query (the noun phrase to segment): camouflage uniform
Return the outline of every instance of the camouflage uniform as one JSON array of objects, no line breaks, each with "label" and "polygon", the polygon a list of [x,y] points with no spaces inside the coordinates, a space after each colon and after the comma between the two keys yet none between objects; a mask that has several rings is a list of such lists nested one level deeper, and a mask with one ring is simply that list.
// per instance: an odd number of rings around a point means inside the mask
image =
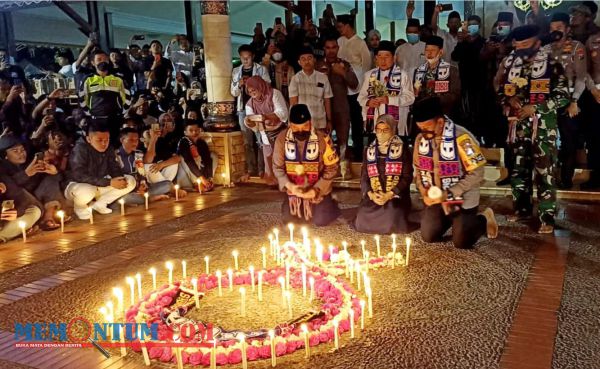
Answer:
[{"label": "camouflage uniform", "polygon": [[[515,209],[518,214],[527,215],[533,211],[533,192],[534,168],[538,194],[540,219],[544,224],[554,225],[554,217],[556,210],[555,168],[557,161],[556,141],[557,137],[557,109],[566,106],[569,101],[568,83],[561,64],[552,59],[549,47],[543,47],[526,63],[513,52],[504,59],[499,93],[502,104],[510,110],[509,99],[514,96],[518,97],[523,106],[530,104],[535,106],[536,110],[534,117],[513,121],[510,134],[513,157],[513,168],[511,174],[511,184]],[[509,116],[515,117],[519,112],[510,111]]]}]

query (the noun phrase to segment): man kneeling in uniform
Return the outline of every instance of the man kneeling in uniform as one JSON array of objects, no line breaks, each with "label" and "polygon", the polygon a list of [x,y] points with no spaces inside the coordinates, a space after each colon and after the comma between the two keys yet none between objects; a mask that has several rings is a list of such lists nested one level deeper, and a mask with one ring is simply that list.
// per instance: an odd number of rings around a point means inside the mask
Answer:
[{"label": "man kneeling in uniform", "polygon": [[439,97],[431,97],[414,104],[414,117],[421,132],[416,138],[413,159],[416,172],[416,184],[426,206],[421,219],[421,232],[425,242],[439,242],[448,228],[452,227],[452,239],[456,248],[470,249],[484,233],[489,238],[497,238],[498,228],[492,209],[488,208],[481,214],[477,214],[480,195],[480,183],[483,178],[485,160],[476,141],[471,133],[451,120],[443,114]]},{"label": "man kneeling in uniform", "polygon": [[310,222],[317,226],[324,226],[334,221],[341,213],[336,203],[331,196],[332,182],[338,170],[339,160],[329,136],[313,128],[311,122],[311,116],[307,106],[303,104],[297,104],[291,108],[289,118],[290,126],[279,134],[275,142],[273,158],[273,168],[274,174],[278,181],[280,190],[286,193],[282,208],[283,222]]}]

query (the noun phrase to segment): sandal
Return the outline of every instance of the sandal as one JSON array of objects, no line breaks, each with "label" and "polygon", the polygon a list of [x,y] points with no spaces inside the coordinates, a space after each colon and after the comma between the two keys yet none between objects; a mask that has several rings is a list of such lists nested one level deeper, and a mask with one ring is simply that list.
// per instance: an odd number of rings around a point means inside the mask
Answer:
[{"label": "sandal", "polygon": [[41,230],[46,231],[50,231],[55,230],[61,227],[60,224],[59,224],[55,222],[51,219],[48,219],[44,221],[39,222]]}]

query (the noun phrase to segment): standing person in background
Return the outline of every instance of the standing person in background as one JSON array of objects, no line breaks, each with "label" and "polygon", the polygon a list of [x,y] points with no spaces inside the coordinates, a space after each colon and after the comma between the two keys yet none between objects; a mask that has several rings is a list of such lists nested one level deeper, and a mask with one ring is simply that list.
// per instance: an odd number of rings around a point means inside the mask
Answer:
[{"label": "standing person in background", "polygon": [[138,95],[146,91],[147,83],[146,73],[144,61],[141,52],[139,45],[133,44],[128,47],[129,50],[128,57],[129,66],[134,76],[134,83],[133,88],[134,92]]},{"label": "standing person in background", "polygon": [[442,29],[438,27],[439,19],[439,14],[444,11],[443,5],[439,4],[434,8],[434,10],[431,22],[431,26],[433,31],[433,35],[436,35],[442,38],[444,42],[444,50],[443,59],[456,65],[458,65],[452,61],[451,55],[458,42],[458,32],[461,26],[461,19],[460,14],[456,11],[452,11],[448,16],[448,21],[447,23],[448,31]]},{"label": "standing person in background", "polygon": [[338,57],[348,62],[351,66],[359,82],[357,86],[348,89],[348,99],[352,131],[354,161],[361,161],[363,150],[362,140],[363,128],[362,109],[358,100],[358,96],[362,86],[362,80],[365,73],[371,69],[373,60],[368,47],[364,40],[357,36],[354,27],[354,17],[350,15],[341,15],[337,17],[337,28],[341,35],[337,42],[339,47]]},{"label": "standing person in background", "polygon": [[[406,30],[407,40],[408,42],[401,45],[395,50],[395,63],[399,66],[411,76],[414,74],[415,69],[425,62],[424,54],[425,48],[425,42],[421,41],[419,36],[420,30],[420,23],[418,19],[410,18],[407,22]],[[412,11],[410,13],[412,16]]]},{"label": "standing person in background", "polygon": [[[165,56],[169,58],[173,65],[175,72],[181,72],[185,74],[189,80],[192,78],[192,73],[194,65],[194,58],[195,56],[190,43],[186,35],[180,34],[173,37],[167,46],[165,52]],[[174,45],[176,42],[178,46],[178,50],[174,50]]]},{"label": "standing person in background", "polygon": [[238,49],[239,56],[242,63],[240,66],[233,69],[230,89],[232,96],[236,97],[237,101],[237,109],[240,128],[242,131],[244,139],[246,166],[247,171],[242,180],[247,180],[251,176],[262,175],[264,172],[264,162],[262,159],[262,155],[257,148],[257,139],[254,133],[244,125],[245,113],[245,106],[250,98],[245,88],[245,84],[248,79],[253,76],[259,76],[267,82],[271,82],[267,69],[261,65],[254,62],[254,49],[249,45],[241,45]]},{"label": "standing person in background", "polygon": [[147,65],[146,69],[150,71],[147,89],[151,89],[152,87],[156,87],[165,92],[170,89],[171,82],[172,78],[173,66],[170,60],[162,56],[163,50],[162,44],[157,40],[153,40],[150,44],[150,49],[151,55],[146,60]]},{"label": "standing person in background", "polygon": [[371,55],[372,65],[376,65],[375,54],[381,40],[381,34],[378,30],[374,29],[367,31],[366,39],[365,40],[369,49],[369,51]]}]

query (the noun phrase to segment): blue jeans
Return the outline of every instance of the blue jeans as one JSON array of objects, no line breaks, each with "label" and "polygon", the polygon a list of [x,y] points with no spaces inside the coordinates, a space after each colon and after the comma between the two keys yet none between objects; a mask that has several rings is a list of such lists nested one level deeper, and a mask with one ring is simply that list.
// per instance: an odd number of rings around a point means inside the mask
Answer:
[{"label": "blue jeans", "polygon": [[[148,191],[150,197],[169,193],[173,185],[172,181],[162,181],[155,183],[148,183],[149,188]],[[126,204],[145,205],[145,199],[143,195],[136,192],[132,192],[123,197]]]}]

